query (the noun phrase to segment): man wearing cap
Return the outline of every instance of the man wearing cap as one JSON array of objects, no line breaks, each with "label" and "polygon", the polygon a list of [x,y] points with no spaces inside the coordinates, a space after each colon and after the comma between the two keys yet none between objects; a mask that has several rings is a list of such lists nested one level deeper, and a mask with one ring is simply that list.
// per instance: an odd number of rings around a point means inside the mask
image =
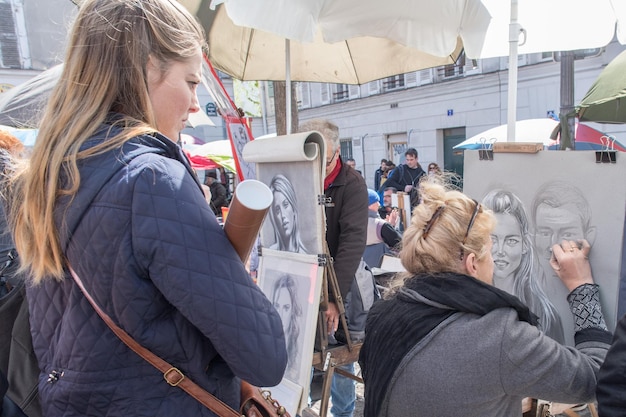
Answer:
[{"label": "man wearing cap", "polygon": [[204,184],[209,186],[210,190],[211,198],[211,207],[216,216],[221,216],[221,207],[228,207],[227,197],[227,193],[225,188],[217,179],[217,174],[215,170],[207,170]]}]

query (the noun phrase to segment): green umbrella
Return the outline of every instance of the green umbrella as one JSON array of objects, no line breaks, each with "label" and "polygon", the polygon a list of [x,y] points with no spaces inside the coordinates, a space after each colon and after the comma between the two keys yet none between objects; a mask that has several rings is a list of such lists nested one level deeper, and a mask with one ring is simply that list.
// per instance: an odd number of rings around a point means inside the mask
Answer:
[{"label": "green umbrella", "polygon": [[604,123],[626,123],[626,51],[624,51],[610,62],[598,77],[576,109],[580,121],[590,121]]}]

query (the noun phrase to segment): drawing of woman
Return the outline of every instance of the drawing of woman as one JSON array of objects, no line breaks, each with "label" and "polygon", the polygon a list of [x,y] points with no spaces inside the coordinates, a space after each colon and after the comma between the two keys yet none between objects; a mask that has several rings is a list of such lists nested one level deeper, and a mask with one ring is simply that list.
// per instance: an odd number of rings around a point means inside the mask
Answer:
[{"label": "drawing of woman", "polygon": [[274,233],[275,243],[270,246],[270,249],[292,252],[308,253],[301,239],[298,227],[298,211],[295,191],[289,180],[285,176],[278,174],[270,182],[269,187],[273,193],[273,202],[270,211],[270,217]]},{"label": "drawing of woman", "polygon": [[274,283],[271,301],[278,312],[282,322],[288,356],[288,360],[285,375],[289,379],[296,382],[299,369],[299,362],[298,358],[299,348],[300,322],[302,315],[302,308],[298,299],[297,288],[296,282],[292,276],[284,274]]},{"label": "drawing of woman", "polygon": [[529,307],[532,312],[539,316],[539,326],[542,331],[562,344],[564,340],[561,322],[553,303],[549,300],[539,283],[540,272],[532,243],[532,237],[529,231],[528,219],[522,203],[518,197],[506,190],[493,190],[484,197],[483,204],[494,212],[497,221],[497,225],[492,235],[492,254],[494,261],[494,271],[493,278],[494,286],[516,296]]}]

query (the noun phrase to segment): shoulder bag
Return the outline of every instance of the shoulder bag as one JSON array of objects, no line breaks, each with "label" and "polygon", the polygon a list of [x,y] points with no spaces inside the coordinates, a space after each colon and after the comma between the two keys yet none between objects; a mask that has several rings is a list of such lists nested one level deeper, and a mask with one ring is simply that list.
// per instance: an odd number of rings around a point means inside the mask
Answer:
[{"label": "shoulder bag", "polygon": [[271,397],[271,392],[254,386],[242,380],[241,385],[241,408],[239,413],[192,381],[184,375],[181,371],[139,344],[127,333],[113,322],[111,318],[99,307],[91,296],[86,290],[81,280],[70,265],[69,269],[73,278],[94,309],[113,332],[117,336],[132,350],[161,372],[166,382],[173,387],[179,387],[218,416],[223,417],[290,417],[286,409]]}]

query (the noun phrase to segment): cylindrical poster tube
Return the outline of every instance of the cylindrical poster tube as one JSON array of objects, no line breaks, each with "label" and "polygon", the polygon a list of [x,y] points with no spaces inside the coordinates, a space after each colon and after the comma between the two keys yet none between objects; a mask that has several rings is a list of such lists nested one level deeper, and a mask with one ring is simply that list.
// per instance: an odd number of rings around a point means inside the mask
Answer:
[{"label": "cylindrical poster tube", "polygon": [[250,253],[255,242],[264,219],[271,204],[273,199],[272,193],[268,186],[261,182],[256,180],[244,180],[237,187],[233,196],[224,225],[224,230],[228,238],[243,262],[245,263]]}]

